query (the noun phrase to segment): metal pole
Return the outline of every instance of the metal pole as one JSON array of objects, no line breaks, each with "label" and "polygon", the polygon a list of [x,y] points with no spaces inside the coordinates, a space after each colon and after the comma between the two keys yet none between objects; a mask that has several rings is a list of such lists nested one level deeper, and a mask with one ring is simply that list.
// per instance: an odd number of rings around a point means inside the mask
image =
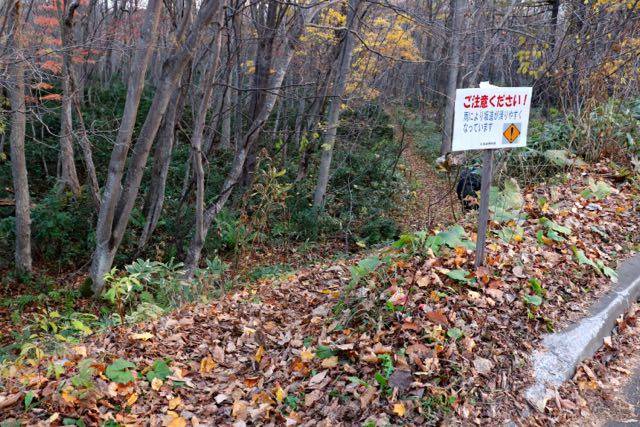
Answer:
[{"label": "metal pole", "polygon": [[484,257],[486,237],[489,218],[489,196],[492,179],[493,159],[493,149],[486,149],[483,154],[483,164],[481,182],[481,189],[479,213],[475,264],[476,269],[484,264]]}]

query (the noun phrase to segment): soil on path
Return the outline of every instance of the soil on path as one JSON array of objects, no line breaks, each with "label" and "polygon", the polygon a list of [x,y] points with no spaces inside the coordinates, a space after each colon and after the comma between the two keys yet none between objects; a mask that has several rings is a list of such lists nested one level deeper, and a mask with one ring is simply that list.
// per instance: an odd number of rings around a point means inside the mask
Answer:
[{"label": "soil on path", "polygon": [[404,230],[418,231],[432,228],[438,225],[449,225],[462,215],[459,202],[456,198],[454,176],[447,177],[444,173],[438,173],[435,167],[435,163],[424,156],[416,146],[415,135],[399,123],[397,115],[389,108],[388,113],[392,119],[395,138],[405,146],[402,156],[405,166],[404,173],[412,188],[412,198],[397,214],[396,220]]}]

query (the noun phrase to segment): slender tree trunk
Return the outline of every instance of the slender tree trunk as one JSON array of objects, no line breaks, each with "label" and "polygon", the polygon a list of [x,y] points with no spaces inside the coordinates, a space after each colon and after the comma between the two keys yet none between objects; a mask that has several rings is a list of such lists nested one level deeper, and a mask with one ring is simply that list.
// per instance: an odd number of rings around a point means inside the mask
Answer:
[{"label": "slender tree trunk", "polygon": [[[242,139],[237,145],[234,160],[218,195],[206,209],[204,213],[203,233],[202,238],[197,240],[192,237],[185,261],[186,277],[192,277],[197,267],[208,231],[213,221],[228,200],[233,190],[237,186],[243,171],[248,152],[257,141],[275,104],[277,97],[277,91],[272,90],[267,92],[250,127]],[[315,6],[302,12],[298,10],[293,18],[296,26],[282,43],[274,57],[280,59],[274,67],[274,72],[269,81],[268,87],[273,88],[281,87],[295,50],[295,46],[303,33],[306,25],[322,6]]]},{"label": "slender tree trunk", "polygon": [[62,57],[63,57],[62,66],[63,95],[61,113],[60,147],[59,160],[61,166],[59,179],[60,183],[60,190],[68,188],[77,196],[80,192],[80,186],[74,159],[73,140],[73,103],[72,66],[72,33],[73,13],[80,4],[74,1],[68,4],[65,0],[62,5],[65,9],[62,13],[61,25]]},{"label": "slender tree trunk", "polygon": [[[74,0],[66,6],[62,22],[61,35],[63,50],[63,70],[65,93],[66,98],[63,101],[63,118],[68,120],[69,131],[73,133],[72,118],[71,111],[66,112],[66,108],[71,108],[71,105],[65,105],[65,101],[70,102],[75,110],[78,124],[79,142],[87,175],[87,179],[94,204],[98,210],[100,205],[99,186],[97,176],[92,154],[91,145],[87,135],[86,129],[82,115],[81,106],[81,99],[77,76],[73,67],[71,50],[75,43],[73,33],[73,21],[75,13],[80,4],[78,0]],[[87,30],[85,27],[84,31],[86,34]],[[95,0],[91,2],[95,5]]]},{"label": "slender tree trunk", "polygon": [[162,0],[149,0],[147,4],[145,20],[142,27],[140,39],[137,44],[132,65],[137,71],[129,77],[125,106],[109,165],[107,180],[105,185],[96,228],[96,248],[92,258],[91,275],[93,281],[92,289],[95,294],[99,294],[104,285],[104,276],[111,268],[115,254],[111,242],[111,233],[116,205],[121,189],[121,181],[136,119],[137,112],[144,85],[146,71],[155,43],[158,23],[162,4]]},{"label": "slender tree trunk", "polygon": [[194,173],[196,184],[195,221],[194,241],[200,246],[204,245],[206,235],[204,223],[205,197],[205,176],[203,164],[202,140],[203,140],[206,117],[210,107],[210,103],[213,90],[213,85],[219,62],[221,42],[221,24],[217,31],[214,43],[213,56],[203,79],[203,84],[204,90],[202,94],[194,126],[194,131],[192,137],[192,157]]},{"label": "slender tree trunk", "polygon": [[26,112],[25,98],[24,63],[22,56],[23,42],[21,16],[21,0],[13,0],[7,3],[8,10],[6,27],[9,31],[8,44],[13,50],[14,54],[8,68],[10,106],[12,111],[10,142],[11,165],[15,200],[15,262],[17,271],[32,272],[31,243],[31,233],[30,200],[27,170],[25,154]]},{"label": "slender tree trunk", "polygon": [[222,105],[220,148],[225,150],[231,148],[231,134],[232,130],[231,126],[232,106],[231,89],[229,86],[232,82],[232,71],[229,69],[226,82],[227,86],[224,90]]},{"label": "slender tree trunk", "polygon": [[315,132],[321,117],[327,96],[328,89],[332,74],[330,68],[321,80],[320,86],[312,103],[307,115],[307,123],[299,142],[302,144],[302,139],[305,138],[305,146],[300,145],[300,159],[298,165],[298,169],[295,182],[299,182],[306,178],[308,173],[311,155],[314,148],[309,140],[308,135]]},{"label": "slender tree trunk", "polygon": [[327,189],[332,158],[339,122],[339,118],[342,102],[342,98],[344,94],[350,70],[354,44],[354,36],[352,31],[357,31],[358,10],[362,0],[350,0],[349,5],[347,29],[344,35],[338,65],[338,70],[329,107],[327,122],[327,130],[324,136],[322,147],[322,152],[316,187],[313,200],[313,206],[319,209],[323,208]]},{"label": "slender tree trunk", "polygon": [[172,155],[175,138],[175,126],[181,115],[186,93],[187,85],[185,84],[173,94],[173,98],[177,100],[170,104],[166,112],[158,135],[153,157],[153,164],[149,189],[146,198],[146,221],[140,236],[138,243],[138,253],[144,248],[157,226],[163,207],[165,195],[166,182]]},{"label": "slender tree trunk", "polygon": [[449,59],[449,63],[448,80],[446,94],[446,102],[442,135],[442,142],[440,154],[445,155],[451,151],[453,122],[455,105],[455,96],[459,71],[461,54],[461,38],[462,24],[465,6],[465,0],[450,0],[450,6],[452,15],[451,44]]},{"label": "slender tree trunk", "polygon": [[[163,67],[163,78],[157,90],[148,113],[137,140],[129,164],[121,196],[108,202],[112,208],[109,212],[110,216],[106,222],[110,227],[97,236],[97,250],[101,247],[105,248],[108,256],[94,257],[96,268],[92,270],[92,278],[94,282],[94,292],[99,292],[104,284],[104,274],[110,269],[117,250],[121,242],[137,197],[149,153],[164,114],[185,68],[191,59],[202,38],[202,34],[211,21],[221,11],[223,0],[208,0],[201,5],[196,19],[183,44],[176,54],[169,57]],[[124,168],[124,158],[120,168]]]},{"label": "slender tree trunk", "polygon": [[[63,188],[67,187],[77,196],[80,191],[80,186],[74,159],[73,140],[73,112],[74,106],[79,110],[77,101],[76,86],[72,58],[72,51],[74,43],[73,30],[73,20],[76,9],[80,6],[79,1],[75,0],[70,2],[64,1],[61,22],[61,35],[63,64],[62,68],[63,88],[63,95],[61,113],[60,153],[61,173],[60,180]],[[87,169],[87,174],[90,178],[94,200],[98,197],[93,184],[97,185],[97,181],[91,155],[86,152],[86,140],[82,139],[81,146]],[[90,169],[93,168],[93,176]]]},{"label": "slender tree trunk", "polygon": [[[273,47],[276,36],[277,36],[276,29],[279,11],[278,5],[276,0],[270,0],[263,5],[257,4],[255,8],[259,9],[254,14],[257,18],[255,24],[256,29],[259,34],[259,40],[255,58],[254,89],[251,101],[251,120],[255,120],[260,107],[267,93],[267,88],[271,71],[271,65],[273,61]],[[258,147],[253,145],[248,150],[247,157],[242,176],[242,187],[245,192],[251,187],[256,164]],[[261,9],[261,5],[268,7],[265,18],[261,19],[264,13]]]},{"label": "slender tree trunk", "polygon": [[100,207],[100,195],[99,184],[95,167],[93,160],[93,156],[90,142],[88,138],[86,129],[78,97],[76,96],[74,99],[76,114],[76,119],[78,123],[79,143],[81,149],[91,195],[97,211]]}]

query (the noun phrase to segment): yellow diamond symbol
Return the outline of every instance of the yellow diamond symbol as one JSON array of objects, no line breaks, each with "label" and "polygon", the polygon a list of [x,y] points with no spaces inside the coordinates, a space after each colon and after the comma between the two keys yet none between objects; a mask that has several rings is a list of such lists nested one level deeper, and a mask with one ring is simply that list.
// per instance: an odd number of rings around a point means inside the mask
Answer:
[{"label": "yellow diamond symbol", "polygon": [[521,132],[515,124],[511,124],[511,125],[507,127],[503,133],[504,137],[511,143],[512,143],[519,137]]}]

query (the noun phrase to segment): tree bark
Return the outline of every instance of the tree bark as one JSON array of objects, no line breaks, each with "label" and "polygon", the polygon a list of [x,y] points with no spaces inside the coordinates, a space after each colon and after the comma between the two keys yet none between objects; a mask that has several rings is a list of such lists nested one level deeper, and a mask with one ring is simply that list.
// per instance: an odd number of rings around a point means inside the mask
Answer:
[{"label": "tree bark", "polygon": [[155,43],[159,18],[162,4],[162,0],[148,0],[145,19],[132,64],[136,71],[129,77],[125,106],[109,165],[108,174],[103,193],[96,229],[96,248],[92,258],[91,275],[93,281],[92,288],[94,294],[99,294],[104,285],[104,275],[110,270],[115,254],[111,240],[111,233],[116,205],[121,189],[121,181],[136,119],[137,112],[144,85],[146,71]]},{"label": "tree bark", "polygon": [[[154,97],[150,108],[135,145],[123,187],[122,196],[112,199],[103,199],[102,211],[108,209],[109,216],[104,224],[111,227],[101,229],[97,236],[96,254],[92,268],[93,289],[95,293],[99,293],[104,285],[104,276],[111,267],[116,252],[121,242],[137,197],[149,153],[164,114],[185,68],[191,59],[202,38],[203,30],[220,11],[223,3],[221,0],[209,0],[202,4],[196,19],[183,44],[177,52],[166,60],[163,66],[163,77]],[[123,172],[126,158],[122,158],[120,168]],[[104,202],[108,200],[108,205],[105,209]]]},{"label": "tree bark", "polygon": [[166,182],[171,161],[175,137],[175,127],[182,113],[187,86],[186,83],[174,93],[173,97],[176,101],[170,104],[164,116],[154,151],[150,185],[146,198],[146,221],[138,241],[138,253],[144,248],[157,226],[163,207],[165,195]]},{"label": "tree bark", "polygon": [[63,93],[61,110],[60,149],[59,157],[60,165],[60,171],[59,178],[61,191],[68,187],[76,197],[80,192],[80,185],[75,164],[73,145],[73,107],[74,89],[72,79],[73,66],[72,62],[73,30],[73,18],[75,11],[80,4],[75,0],[68,4],[66,0],[61,4],[65,11],[61,11],[62,16],[60,29],[61,33],[62,53],[62,81]]},{"label": "tree bark", "polygon": [[205,203],[205,176],[203,164],[202,140],[203,140],[206,117],[210,107],[210,103],[213,90],[213,85],[219,62],[221,42],[221,26],[220,24],[215,37],[213,56],[203,79],[203,91],[194,126],[191,145],[193,166],[196,183],[195,222],[194,240],[197,245],[203,246],[205,237],[204,217]]},{"label": "tree bark", "polygon": [[455,104],[455,96],[459,71],[461,54],[461,38],[462,24],[465,5],[465,0],[450,0],[450,6],[452,15],[452,23],[451,46],[449,58],[449,63],[448,80],[446,94],[446,102],[440,154],[445,155],[451,151],[452,141],[452,134]]},{"label": "tree bark", "polygon": [[21,4],[20,0],[14,0],[7,3],[7,30],[9,31],[8,44],[13,50],[14,54],[8,67],[9,91],[10,104],[12,112],[10,143],[11,164],[15,202],[15,259],[16,269],[23,272],[32,272],[31,243],[31,233],[30,200],[27,170],[25,154],[26,112],[25,97],[24,64],[22,56],[23,42],[21,16],[20,17]]},{"label": "tree bark", "polygon": [[338,69],[329,106],[327,122],[327,130],[323,139],[322,152],[316,187],[313,200],[313,206],[318,209],[322,209],[324,205],[330,170],[339,121],[340,110],[342,105],[342,98],[344,94],[351,66],[351,61],[355,42],[353,32],[357,30],[358,25],[357,20],[358,18],[357,13],[362,0],[350,0],[347,20],[347,26],[342,43],[341,51],[338,63]]},{"label": "tree bark", "polygon": [[[225,205],[241,177],[247,157],[247,153],[257,141],[275,104],[278,95],[276,90],[271,90],[266,92],[265,96],[251,125],[237,145],[233,163],[217,196],[204,212],[203,231],[201,239],[192,238],[185,261],[186,278],[192,277],[198,265],[208,230],[216,216]],[[278,48],[278,52],[272,56],[280,59],[274,67],[274,72],[268,82],[268,88],[277,88],[281,87],[295,50],[295,46],[303,33],[307,23],[321,8],[325,7],[327,3],[320,5],[315,5],[302,11],[296,9],[294,17],[289,20],[294,22],[294,28],[286,35]]]}]

